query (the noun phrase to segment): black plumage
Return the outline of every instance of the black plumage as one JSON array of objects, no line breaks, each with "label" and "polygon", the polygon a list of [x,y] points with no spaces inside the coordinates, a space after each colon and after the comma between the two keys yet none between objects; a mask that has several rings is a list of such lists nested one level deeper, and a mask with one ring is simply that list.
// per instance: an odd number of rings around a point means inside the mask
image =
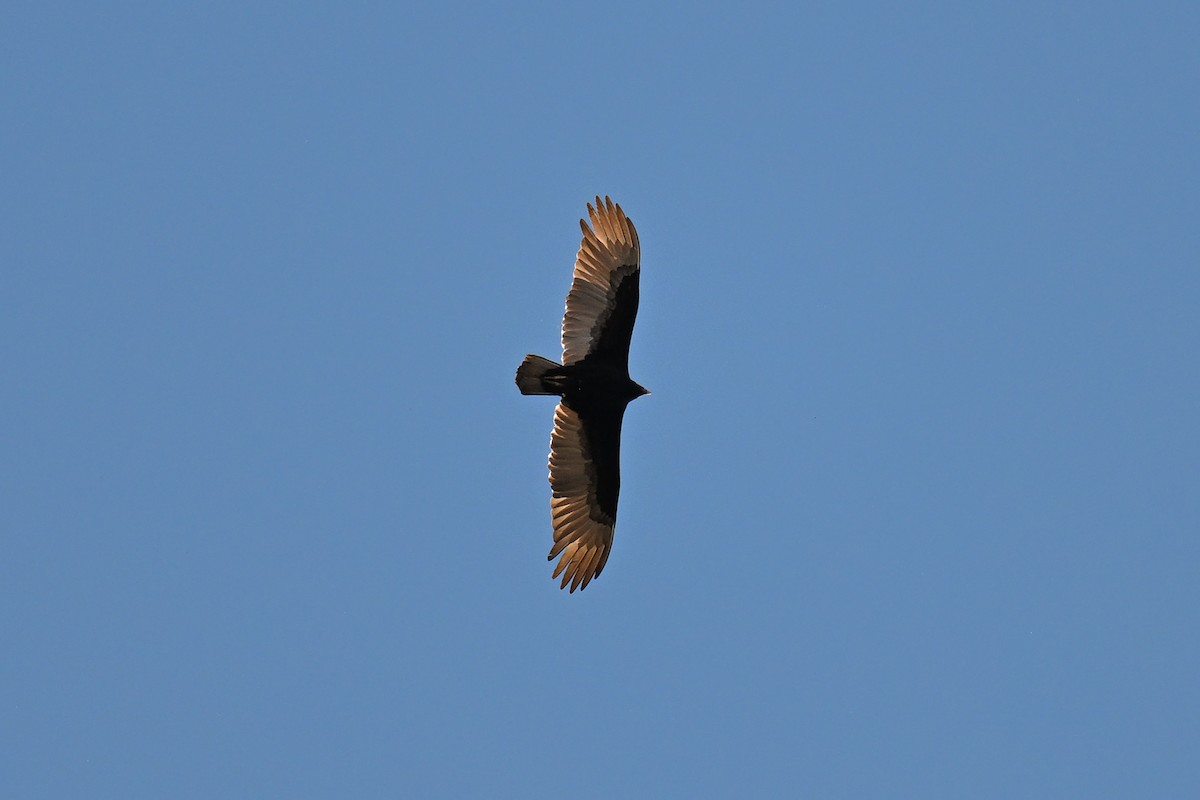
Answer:
[{"label": "black plumage", "polygon": [[562,575],[561,587],[583,588],[602,571],[611,550],[620,486],[619,454],[622,419],[628,402],[648,392],[628,377],[628,352],[639,301],[640,251],[636,229],[619,206],[606,197],[605,201],[587,205],[591,226],[581,219],[583,236],[577,256],[562,328],[563,364],[529,354],[517,369],[516,382],[523,394],[561,396],[554,419],[549,460],[554,541],[548,559],[560,558],[552,576]]}]

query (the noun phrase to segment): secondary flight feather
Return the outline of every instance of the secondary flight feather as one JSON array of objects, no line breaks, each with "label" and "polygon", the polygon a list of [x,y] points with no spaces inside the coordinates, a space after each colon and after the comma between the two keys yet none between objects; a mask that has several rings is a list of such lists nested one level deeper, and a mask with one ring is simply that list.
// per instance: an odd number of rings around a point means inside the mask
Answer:
[{"label": "secondary flight feather", "polygon": [[517,370],[516,383],[523,394],[560,396],[555,412],[549,460],[553,538],[549,559],[559,558],[552,577],[561,577],[561,588],[585,588],[603,569],[611,551],[620,485],[619,453],[622,420],[628,402],[649,392],[629,378],[628,353],[639,301],[640,251],[636,228],[617,203],[597,197],[588,207],[589,220],[580,220],[583,236],[575,263],[562,326],[563,363],[528,354]]}]

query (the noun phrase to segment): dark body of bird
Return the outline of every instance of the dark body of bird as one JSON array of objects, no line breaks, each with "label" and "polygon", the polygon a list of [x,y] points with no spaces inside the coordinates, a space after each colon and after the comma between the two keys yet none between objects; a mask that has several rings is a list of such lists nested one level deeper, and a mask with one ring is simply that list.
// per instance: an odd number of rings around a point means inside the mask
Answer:
[{"label": "dark body of bird", "polygon": [[563,365],[537,355],[528,355],[517,370],[516,383],[523,394],[556,395],[562,398],[556,410],[549,462],[554,543],[548,558],[560,557],[553,576],[562,575],[562,587],[583,588],[602,571],[611,550],[620,486],[620,439],[624,410],[630,401],[648,392],[628,377],[628,352],[639,300],[640,252],[636,229],[617,204],[597,198],[595,206],[587,206],[593,227],[580,220],[583,233],[563,322]]}]

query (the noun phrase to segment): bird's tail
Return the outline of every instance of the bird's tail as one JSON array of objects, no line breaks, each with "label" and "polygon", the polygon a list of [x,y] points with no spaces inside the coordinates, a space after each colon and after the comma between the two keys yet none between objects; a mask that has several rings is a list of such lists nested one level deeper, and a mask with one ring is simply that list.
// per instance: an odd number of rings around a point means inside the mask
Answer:
[{"label": "bird's tail", "polygon": [[530,354],[526,356],[518,368],[516,375],[516,383],[522,394],[531,395],[552,395],[561,394],[561,391],[556,391],[542,380],[547,372],[560,366],[557,362],[535,355]]}]

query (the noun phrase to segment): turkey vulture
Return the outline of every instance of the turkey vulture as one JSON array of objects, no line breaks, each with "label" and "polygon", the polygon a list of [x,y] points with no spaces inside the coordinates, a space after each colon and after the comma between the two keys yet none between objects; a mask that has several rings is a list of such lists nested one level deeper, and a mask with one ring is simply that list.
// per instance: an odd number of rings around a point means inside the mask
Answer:
[{"label": "turkey vulture", "polygon": [[618,204],[596,197],[595,206],[587,205],[592,227],[580,220],[583,236],[576,260],[562,325],[563,364],[535,355],[527,355],[516,372],[516,383],[522,394],[561,396],[555,411],[549,460],[549,475],[554,543],[548,555],[549,560],[560,557],[552,577],[562,575],[561,588],[583,588],[602,571],[611,550],[618,503],[620,432],[627,403],[648,391],[630,379],[628,369],[629,346],[639,302],[640,253],[637,232]]}]

